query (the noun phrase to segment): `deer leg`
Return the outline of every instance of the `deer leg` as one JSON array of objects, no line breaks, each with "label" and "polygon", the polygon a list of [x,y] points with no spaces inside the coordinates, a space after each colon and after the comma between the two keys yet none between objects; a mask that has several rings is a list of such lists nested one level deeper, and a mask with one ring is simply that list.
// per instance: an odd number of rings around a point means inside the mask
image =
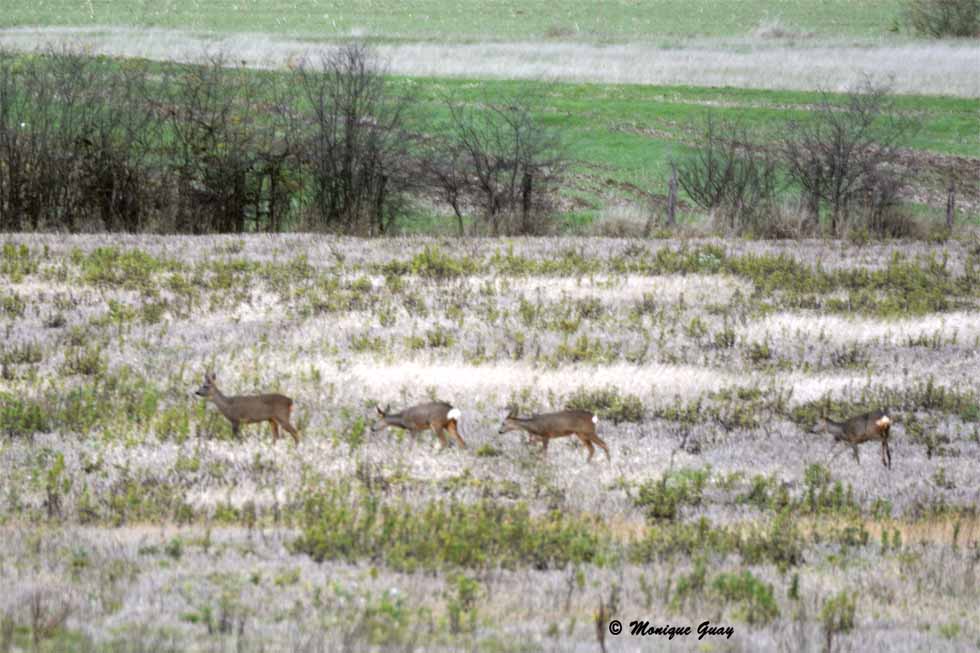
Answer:
[{"label": "deer leg", "polygon": [[888,441],[890,437],[890,425],[885,427],[885,432],[883,442],[886,450],[888,462],[888,468],[891,469],[891,459],[890,446]]},{"label": "deer leg", "polygon": [[859,457],[858,444],[854,444],[852,445],[853,455],[857,463],[860,463]]},{"label": "deer leg", "polygon": [[458,426],[455,420],[449,422],[448,426],[448,430],[450,434],[462,448],[466,448],[466,444],[460,434],[458,430]]},{"label": "deer leg", "polygon": [[269,420],[273,437],[273,442],[277,442],[279,438],[279,433],[278,424],[274,418]]},{"label": "deer leg", "polygon": [[592,458],[593,458],[595,449],[592,443],[587,436],[580,434],[576,434],[580,441],[588,448],[588,453],[587,462],[591,462]]},{"label": "deer leg", "polygon": [[890,470],[891,464],[891,460],[890,449],[887,437],[882,439],[882,453],[881,451],[883,465]]},{"label": "deer leg", "polygon": [[233,433],[233,435],[237,440],[240,435],[240,422],[236,420],[231,421]]},{"label": "deer leg", "polygon": [[611,460],[610,454],[607,446],[605,442],[594,433],[591,436],[592,441],[600,447],[605,453],[607,457],[607,460]]},{"label": "deer leg", "polygon": [[299,435],[297,429],[288,421],[282,422],[282,427],[288,432],[289,432],[295,443],[298,447],[300,440]]},{"label": "deer leg", "polygon": [[441,448],[444,449],[448,447],[449,443],[444,430],[441,426],[435,423],[431,423],[430,427],[438,436],[441,442]]},{"label": "deer leg", "polygon": [[546,436],[541,436],[542,446],[541,453],[544,457],[547,453],[548,448],[550,439]]}]

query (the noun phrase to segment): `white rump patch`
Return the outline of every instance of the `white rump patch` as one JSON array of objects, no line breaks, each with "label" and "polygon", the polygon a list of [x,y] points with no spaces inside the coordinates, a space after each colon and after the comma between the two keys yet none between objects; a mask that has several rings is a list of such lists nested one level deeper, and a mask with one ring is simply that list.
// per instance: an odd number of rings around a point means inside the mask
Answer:
[{"label": "white rump patch", "polygon": [[876,425],[882,428],[889,426],[892,422],[888,416],[884,416],[876,421]]},{"label": "white rump patch", "polygon": [[592,420],[595,425],[599,424],[598,423],[598,417],[594,415],[593,414]]},{"label": "white rump patch", "polygon": [[452,408],[447,414],[447,418],[451,420],[458,420],[461,416],[461,411],[456,408]]}]

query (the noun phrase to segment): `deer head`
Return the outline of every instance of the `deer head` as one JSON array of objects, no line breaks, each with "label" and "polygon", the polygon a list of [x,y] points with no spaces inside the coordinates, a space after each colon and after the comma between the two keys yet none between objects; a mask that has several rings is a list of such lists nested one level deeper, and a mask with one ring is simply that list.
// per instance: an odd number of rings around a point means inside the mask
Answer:
[{"label": "deer head", "polygon": [[199,396],[208,398],[211,397],[216,387],[215,384],[215,374],[211,371],[206,371],[204,377],[204,383],[196,390],[195,394]]},{"label": "deer head", "polygon": [[382,430],[390,425],[387,419],[387,416],[390,410],[390,404],[383,411],[381,407],[376,405],[376,410],[379,417],[372,426],[372,432],[376,432]]},{"label": "deer head", "polygon": [[498,434],[503,434],[512,431],[521,429],[514,421],[517,417],[515,412],[512,408],[508,410],[507,416],[504,419],[498,431]]}]

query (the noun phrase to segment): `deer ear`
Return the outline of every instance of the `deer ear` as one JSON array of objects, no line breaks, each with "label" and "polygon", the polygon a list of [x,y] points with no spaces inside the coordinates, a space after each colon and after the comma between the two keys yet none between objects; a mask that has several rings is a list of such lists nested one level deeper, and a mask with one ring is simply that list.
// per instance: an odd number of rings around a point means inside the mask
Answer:
[{"label": "deer ear", "polygon": [[385,415],[385,411],[382,410],[380,406],[376,405],[376,410],[378,414],[382,417],[386,416]]}]

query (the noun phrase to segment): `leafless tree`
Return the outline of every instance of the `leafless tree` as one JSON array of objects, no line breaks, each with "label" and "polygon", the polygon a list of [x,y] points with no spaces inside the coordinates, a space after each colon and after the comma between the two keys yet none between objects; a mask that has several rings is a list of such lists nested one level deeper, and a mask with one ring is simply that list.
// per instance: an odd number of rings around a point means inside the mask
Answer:
[{"label": "leafless tree", "polygon": [[41,57],[24,58],[0,52],[0,154],[5,165],[0,166],[0,226],[7,229],[63,228],[72,231],[88,226],[113,230],[140,230],[145,212],[146,170],[151,149],[146,142],[154,134],[139,90],[147,76],[139,63],[118,67],[113,62],[64,48],[47,50]]},{"label": "leafless tree", "polygon": [[905,10],[906,18],[914,31],[934,38],[953,37],[974,37],[980,32],[980,0],[908,0]]},{"label": "leafless tree", "polygon": [[904,182],[904,173],[898,163],[899,148],[916,127],[915,121],[896,112],[888,86],[866,81],[847,95],[843,103],[838,102],[828,93],[824,93],[811,118],[790,123],[781,144],[782,157],[790,177],[804,192],[814,220],[818,218],[821,205],[825,204],[829,207],[832,234],[837,235],[848,220],[852,208],[864,203],[871,215],[879,215],[896,201],[897,194]]},{"label": "leafless tree", "polygon": [[497,235],[504,231],[528,234],[540,232],[545,226],[541,223],[550,213],[554,193],[563,173],[565,165],[561,144],[556,134],[539,123],[533,116],[531,99],[526,96],[516,96],[506,103],[486,101],[478,105],[451,98],[446,100],[449,116],[449,137],[440,148],[442,153],[432,167],[435,183],[456,214],[458,225],[462,226],[461,197],[470,197],[472,204],[478,207],[492,234]]},{"label": "leafless tree", "polygon": [[777,190],[777,159],[766,149],[752,145],[753,138],[745,126],[736,121],[719,121],[713,114],[707,113],[698,131],[695,146],[691,153],[677,163],[677,181],[693,201],[704,209],[720,211],[733,231],[750,226],[769,215]]},{"label": "leafless tree", "polygon": [[410,139],[403,123],[409,98],[396,96],[390,91],[383,69],[372,51],[360,44],[350,44],[325,54],[316,62],[304,61],[295,70],[295,80],[307,113],[307,131],[301,160],[310,174],[314,225],[323,229],[365,234],[384,233],[392,223],[400,194],[407,184],[405,172]]},{"label": "leafless tree", "polygon": [[244,232],[258,200],[261,177],[256,145],[260,130],[261,100],[265,93],[264,79],[245,69],[243,64],[230,64],[220,55],[211,55],[201,64],[176,65],[165,70],[161,84],[147,100],[157,105],[157,113],[164,121],[171,135],[169,159],[177,178],[179,205],[174,229],[181,232]]}]

